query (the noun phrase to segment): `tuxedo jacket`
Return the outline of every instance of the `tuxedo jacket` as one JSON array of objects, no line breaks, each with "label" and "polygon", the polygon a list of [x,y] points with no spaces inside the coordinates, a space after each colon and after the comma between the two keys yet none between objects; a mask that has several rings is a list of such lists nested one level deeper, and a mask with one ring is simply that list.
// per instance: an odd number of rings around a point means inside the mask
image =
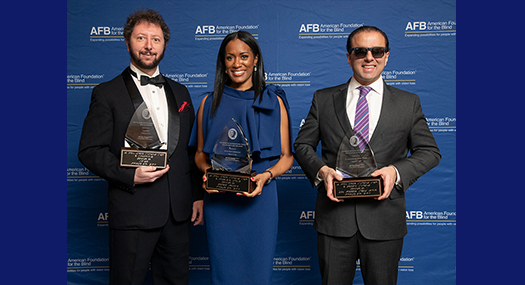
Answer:
[{"label": "tuxedo jacket", "polygon": [[194,164],[194,151],[187,146],[195,117],[190,95],[185,86],[167,78],[164,86],[167,100],[169,117],[168,138],[168,162],[170,169],[167,173],[152,183],[134,185],[135,168],[120,167],[120,152],[129,123],[136,108],[143,101],[127,67],[120,75],[108,82],[102,83],[93,89],[89,110],[84,122],[79,147],[78,158],[90,171],[108,181],[108,200],[109,226],[118,229],[150,229],[164,226],[171,211],[175,220],[184,221],[191,217],[193,201],[202,199],[202,176]]},{"label": "tuxedo jacket", "polygon": [[[327,235],[343,237],[351,237],[359,230],[365,238],[373,240],[388,240],[401,238],[407,233],[406,222],[406,210],[404,193],[418,178],[438,164],[441,158],[439,150],[427,124],[417,95],[384,84],[383,100],[379,119],[369,144],[374,153],[378,169],[393,164],[397,169],[401,178],[401,186],[396,185],[387,199],[380,201],[370,198],[352,198],[340,203],[334,202],[327,198],[324,183],[320,183],[317,197],[314,227],[319,232]],[[341,85],[316,91],[307,117],[294,143],[296,159],[309,180],[313,183],[320,168],[325,165],[335,169],[337,156],[340,144],[345,137],[349,138],[354,135],[346,110],[346,99],[349,82]],[[321,141],[322,159],[316,154],[316,148]]]}]

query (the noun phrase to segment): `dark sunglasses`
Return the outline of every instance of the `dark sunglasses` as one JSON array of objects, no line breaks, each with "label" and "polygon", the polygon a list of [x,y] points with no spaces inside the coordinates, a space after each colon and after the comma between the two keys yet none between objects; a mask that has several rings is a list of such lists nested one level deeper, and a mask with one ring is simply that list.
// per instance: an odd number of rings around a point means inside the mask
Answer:
[{"label": "dark sunglasses", "polygon": [[366,57],[368,51],[371,51],[373,57],[376,58],[382,58],[387,50],[386,47],[369,47],[371,48],[363,47],[355,47],[357,48],[353,48],[350,50],[350,54],[353,50],[354,56],[359,59],[362,58]]}]

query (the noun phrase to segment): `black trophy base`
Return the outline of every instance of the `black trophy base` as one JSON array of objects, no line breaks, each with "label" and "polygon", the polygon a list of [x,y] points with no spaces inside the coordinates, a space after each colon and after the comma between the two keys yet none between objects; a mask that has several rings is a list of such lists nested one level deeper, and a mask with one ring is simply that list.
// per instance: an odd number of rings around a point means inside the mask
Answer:
[{"label": "black trophy base", "polygon": [[381,196],[383,187],[383,183],[381,177],[365,177],[361,178],[348,178],[341,181],[334,180],[333,189],[333,193],[335,198],[356,198],[373,197],[377,197]]},{"label": "black trophy base", "polygon": [[250,193],[254,191],[256,187],[256,183],[251,180],[251,177],[255,176],[255,170],[250,174],[239,173],[235,172],[219,171],[213,170],[209,169],[211,170],[207,170],[206,179],[206,189],[211,190],[223,191],[234,192],[246,192]]},{"label": "black trophy base", "polygon": [[120,167],[132,167],[153,166],[157,168],[166,168],[167,160],[167,151],[159,150],[140,150],[135,148],[131,148],[121,147],[121,154]]}]

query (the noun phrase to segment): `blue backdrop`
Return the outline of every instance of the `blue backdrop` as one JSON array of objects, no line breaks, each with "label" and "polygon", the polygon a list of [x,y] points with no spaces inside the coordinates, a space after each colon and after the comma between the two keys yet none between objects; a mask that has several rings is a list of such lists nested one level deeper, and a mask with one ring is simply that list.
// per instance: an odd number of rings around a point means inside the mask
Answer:
[{"label": "blue backdrop", "polygon": [[[347,62],[345,45],[348,34],[362,24],[380,27],[389,37],[391,50],[388,64],[382,75],[388,84],[418,94],[426,117],[443,156],[440,165],[419,179],[406,193],[408,231],[399,267],[399,284],[456,284],[456,2],[451,0],[435,1],[400,0],[396,1],[323,1],[313,0],[291,1],[206,1],[164,1],[145,5],[143,1],[69,1],[67,8],[67,284],[106,284],[108,279],[108,246],[107,183],[86,169],[76,157],[83,120],[87,112],[93,87],[118,75],[130,63],[122,33],[126,17],[138,8],[153,8],[163,15],[172,33],[160,71],[166,76],[186,85],[197,107],[201,94],[212,89],[218,48],[225,34],[241,29],[249,31],[257,38],[262,50],[267,82],[280,85],[286,92],[291,106],[292,132],[294,140],[308,112],[314,90],[344,83],[353,75]],[[320,284],[316,247],[316,234],[313,225],[316,190],[311,188],[299,165],[295,164],[288,172],[277,179],[279,190],[279,230],[277,250],[274,259],[274,284]],[[190,284],[209,284],[209,263],[203,226],[194,227],[190,266]],[[354,284],[362,284],[361,275],[357,274]]]}]

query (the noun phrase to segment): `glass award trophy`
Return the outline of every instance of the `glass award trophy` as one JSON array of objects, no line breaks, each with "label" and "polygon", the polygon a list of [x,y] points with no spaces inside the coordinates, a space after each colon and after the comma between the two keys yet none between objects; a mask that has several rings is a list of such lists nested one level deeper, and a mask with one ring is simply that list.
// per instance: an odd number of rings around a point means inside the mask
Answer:
[{"label": "glass award trophy", "polygon": [[382,193],[382,179],[379,177],[373,177],[369,176],[377,169],[377,166],[373,152],[368,143],[361,152],[358,143],[359,139],[354,135],[350,139],[346,135],[340,146],[336,162],[336,172],[344,178],[341,182],[334,179],[333,192],[335,198],[348,198],[371,197],[379,197]]},{"label": "glass award trophy", "polygon": [[256,188],[256,184],[250,178],[255,175],[255,171],[251,171],[252,159],[249,143],[240,125],[232,118],[224,127],[220,133],[214,146],[213,152],[210,156],[212,167],[207,170],[206,189],[211,190],[238,192],[246,192],[251,193]]},{"label": "glass award trophy", "polygon": [[129,145],[131,147],[121,147],[121,155],[120,166],[127,167],[154,166],[158,168],[165,168],[167,161],[167,150],[159,150],[165,143],[160,142],[160,141],[149,111],[144,101],[136,110],[131,119],[125,136],[125,140]]}]

